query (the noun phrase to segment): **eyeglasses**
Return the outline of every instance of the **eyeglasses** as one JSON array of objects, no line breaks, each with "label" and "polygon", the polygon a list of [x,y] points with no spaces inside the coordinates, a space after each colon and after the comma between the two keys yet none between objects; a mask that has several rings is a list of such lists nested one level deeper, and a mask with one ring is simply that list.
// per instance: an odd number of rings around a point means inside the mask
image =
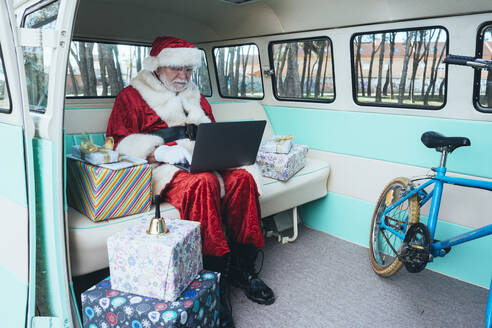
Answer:
[{"label": "eyeglasses", "polygon": [[193,71],[193,67],[192,67],[186,66],[188,67],[168,67],[168,69],[172,72],[176,74],[180,73],[182,71],[187,74],[191,74]]}]

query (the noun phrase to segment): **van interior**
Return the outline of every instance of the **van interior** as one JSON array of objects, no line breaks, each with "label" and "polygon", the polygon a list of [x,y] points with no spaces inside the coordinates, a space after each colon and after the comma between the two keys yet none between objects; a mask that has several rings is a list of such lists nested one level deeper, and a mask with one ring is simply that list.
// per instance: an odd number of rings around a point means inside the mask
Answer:
[{"label": "van interior", "polygon": [[[492,237],[488,236],[455,246],[444,258],[434,257],[419,274],[403,269],[387,279],[374,273],[369,252],[371,223],[381,190],[395,177],[407,177],[418,182],[440,164],[440,153],[421,144],[421,134],[432,130],[448,137],[468,137],[472,144],[447,154],[448,176],[491,182],[492,174],[492,70],[445,64],[444,59],[451,54],[492,60],[492,2],[485,0],[464,1],[312,0],[173,0],[169,1],[99,0],[15,0],[10,4],[18,29],[17,49],[23,53],[25,81],[24,134],[32,140],[25,154],[32,154],[33,184],[29,198],[30,223],[37,233],[29,239],[36,246],[26,266],[28,280],[36,283],[25,304],[36,317],[58,317],[65,323],[59,327],[83,327],[84,310],[81,305],[81,293],[109,276],[107,238],[155,210],[96,223],[68,203],[67,154],[87,136],[100,146],[104,143],[107,124],[117,95],[141,69],[156,37],[166,35],[190,41],[202,51],[202,65],[193,72],[192,79],[206,98],[217,121],[267,120],[263,141],[275,135],[293,135],[293,143],[309,146],[305,166],[286,182],[264,177],[260,201],[263,230],[267,238],[260,276],[275,290],[276,302],[268,307],[251,302],[235,287],[230,295],[236,327],[484,327],[492,272]],[[491,224],[490,206],[492,194],[490,190],[445,184],[435,238],[442,240]],[[179,211],[167,202],[159,206],[164,219],[179,219]],[[430,202],[420,208],[419,221],[425,223],[431,215]]]}]

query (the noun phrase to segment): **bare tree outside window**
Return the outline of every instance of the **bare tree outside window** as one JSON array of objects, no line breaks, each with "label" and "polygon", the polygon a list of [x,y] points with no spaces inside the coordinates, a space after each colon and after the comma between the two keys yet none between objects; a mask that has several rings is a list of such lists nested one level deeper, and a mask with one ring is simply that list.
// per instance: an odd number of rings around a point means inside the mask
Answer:
[{"label": "bare tree outside window", "polygon": [[217,72],[217,77],[219,86],[219,90],[222,97],[237,98],[251,98],[256,99],[263,98],[263,86],[261,68],[259,58],[258,46],[252,44],[245,44],[247,45],[214,48],[214,56]]},{"label": "bare tree outside window", "polygon": [[354,82],[354,94],[358,103],[362,105],[369,104],[392,104],[404,107],[435,108],[442,107],[445,101],[446,91],[446,68],[443,62],[447,52],[447,33],[443,28],[437,28],[418,29],[403,31],[392,31],[358,34],[353,37],[352,43]]},{"label": "bare tree outside window", "polygon": [[[107,43],[73,41],[71,44],[69,60],[67,69],[66,90],[66,96],[71,97],[115,97],[124,87],[128,86],[132,78],[136,76],[143,67],[143,59],[149,55],[151,48],[146,46],[130,45]],[[202,49],[202,65],[193,72],[192,81],[200,87],[200,92],[207,96],[211,96],[211,87],[205,54]]]},{"label": "bare tree outside window", "polygon": [[201,66],[194,70],[190,79],[199,87],[200,91],[203,95],[208,97],[212,95],[211,85],[206,57],[204,50],[200,49],[201,53]]},{"label": "bare tree outside window", "polygon": [[104,43],[73,41],[71,44],[67,71],[66,88],[66,96],[71,97],[100,97],[108,96],[113,97],[117,95],[123,88],[129,84],[131,79],[141,70],[143,58],[147,57],[150,52],[150,47],[133,45],[125,45],[109,43]]},{"label": "bare tree outside window", "polygon": [[[480,85],[479,102],[480,106],[485,107],[492,108],[492,70],[482,70],[480,76]],[[482,58],[492,60],[492,25],[485,28],[483,37]]]},{"label": "bare tree outside window", "polygon": [[274,73],[273,83],[277,98],[282,99],[297,99],[327,102],[333,101],[335,96],[331,42],[328,38],[317,38],[315,39],[275,42],[270,45],[271,52],[270,55],[272,60]]}]

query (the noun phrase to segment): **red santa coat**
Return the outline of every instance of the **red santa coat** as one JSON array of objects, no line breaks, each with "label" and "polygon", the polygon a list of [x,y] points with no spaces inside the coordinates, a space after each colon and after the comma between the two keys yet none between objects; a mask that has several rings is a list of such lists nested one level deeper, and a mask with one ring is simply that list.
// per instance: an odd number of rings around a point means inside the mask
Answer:
[{"label": "red santa coat", "polygon": [[[153,164],[152,189],[154,194],[161,194],[179,210],[182,218],[195,220],[201,222],[203,249],[205,255],[221,256],[229,251],[222,229],[222,223],[229,223],[232,231],[232,237],[236,242],[249,243],[261,248],[264,244],[264,239],[261,233],[260,222],[261,218],[258,199],[261,185],[261,175],[256,165],[244,167],[250,174],[245,174],[244,170],[237,170],[219,173],[215,172],[211,173],[190,174],[170,164]],[[191,124],[215,122],[210,105],[192,82],[186,90],[177,94],[167,89],[150,71],[142,70],[117,97],[108,122],[107,135],[114,138],[116,150],[123,154],[145,159],[160,145],[165,144],[177,144],[193,152],[194,142],[184,138],[171,143],[167,143],[161,137],[147,133],[163,128]],[[201,188],[206,191],[198,197],[198,193],[181,192],[189,186],[196,186],[206,183],[210,188]],[[229,213],[229,217],[222,222],[222,212]],[[208,212],[203,210],[204,206],[208,208]],[[239,206],[247,202],[248,206]],[[249,185],[254,184],[253,190]]]}]

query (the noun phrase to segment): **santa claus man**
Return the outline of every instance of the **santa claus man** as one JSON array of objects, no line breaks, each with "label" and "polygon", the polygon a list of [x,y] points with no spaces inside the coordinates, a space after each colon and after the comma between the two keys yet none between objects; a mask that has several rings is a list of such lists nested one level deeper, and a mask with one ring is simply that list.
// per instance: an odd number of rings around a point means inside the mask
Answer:
[{"label": "santa claus man", "polygon": [[123,154],[146,159],[153,165],[152,187],[154,194],[160,194],[161,198],[171,203],[179,212],[182,219],[197,221],[201,222],[202,249],[205,267],[222,272],[227,277],[230,262],[230,279],[233,284],[241,287],[247,296],[255,302],[263,304],[272,304],[275,298],[272,290],[255,274],[254,265],[260,247],[265,246],[260,224],[261,219],[259,201],[261,182],[261,175],[252,167],[217,172],[191,173],[178,169],[174,164],[188,160],[193,150],[194,129],[201,123],[215,122],[210,105],[194,83],[190,81],[193,70],[201,65],[201,51],[189,42],[172,37],[158,37],[153,43],[149,58],[145,58],[143,68],[127,87],[122,90],[117,97],[107,126],[107,135],[114,138],[116,150]]}]

